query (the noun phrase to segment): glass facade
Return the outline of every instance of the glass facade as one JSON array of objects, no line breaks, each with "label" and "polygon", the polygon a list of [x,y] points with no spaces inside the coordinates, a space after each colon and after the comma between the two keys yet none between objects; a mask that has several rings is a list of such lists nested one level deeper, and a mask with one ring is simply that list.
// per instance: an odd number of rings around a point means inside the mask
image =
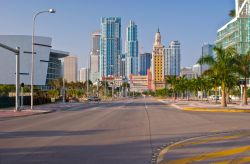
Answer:
[{"label": "glass facade", "polygon": [[121,55],[121,18],[115,17],[103,17],[101,20],[101,30],[100,47],[99,72],[100,78],[104,77],[113,76],[120,76],[120,65],[119,63]]},{"label": "glass facade", "polygon": [[249,50],[250,43],[249,30],[250,30],[249,26],[250,22],[249,17],[249,4],[250,0],[239,0],[237,1],[236,2],[236,17],[234,18],[229,22],[217,31],[217,36],[216,45],[221,47],[226,48],[231,46],[236,48],[237,52],[240,54],[244,54],[248,52]]},{"label": "glass facade", "polygon": [[125,49],[126,55],[126,63],[127,67],[126,69],[127,77],[129,78],[131,74],[134,75],[138,75],[138,48],[137,31],[137,25],[132,21],[130,21],[128,26],[126,30],[126,40],[125,44],[126,50]]},{"label": "glass facade", "polygon": [[143,53],[145,54],[140,54],[140,61],[139,59],[140,63],[139,61],[140,69],[139,74],[142,75],[147,75],[147,70],[150,69],[151,65],[152,54],[150,53]]},{"label": "glass facade", "polygon": [[180,74],[180,70],[181,56],[180,43],[177,41],[172,41],[169,47],[165,49],[165,75],[174,75],[179,76]]}]

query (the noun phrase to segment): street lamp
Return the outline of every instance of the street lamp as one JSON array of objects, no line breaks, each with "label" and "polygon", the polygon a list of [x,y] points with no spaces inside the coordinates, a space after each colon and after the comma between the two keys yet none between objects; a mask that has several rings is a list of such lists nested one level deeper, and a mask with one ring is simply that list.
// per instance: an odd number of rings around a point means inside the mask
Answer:
[{"label": "street lamp", "polygon": [[41,11],[35,14],[33,18],[33,26],[32,41],[32,57],[31,72],[31,109],[33,109],[33,97],[34,99],[33,95],[34,81],[34,43],[35,45],[34,41],[35,29],[35,24],[36,18],[39,14],[46,13],[54,13],[57,11],[54,9],[48,9],[50,10],[42,11]]}]

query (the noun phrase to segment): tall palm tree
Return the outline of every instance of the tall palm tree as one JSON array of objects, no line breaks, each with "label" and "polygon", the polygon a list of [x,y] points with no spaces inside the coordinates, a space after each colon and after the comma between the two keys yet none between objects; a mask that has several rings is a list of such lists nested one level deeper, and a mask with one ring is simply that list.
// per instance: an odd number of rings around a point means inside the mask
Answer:
[{"label": "tall palm tree", "polygon": [[238,55],[237,55],[235,59],[236,59],[237,67],[237,71],[242,78],[244,79],[244,84],[243,82],[244,87],[243,94],[243,104],[245,105],[249,104],[247,102],[248,95],[247,90],[247,86],[246,81],[248,77],[249,79],[250,73],[250,52],[246,53],[248,54]]},{"label": "tall palm tree", "polygon": [[176,86],[178,82],[177,76],[173,75],[168,75],[166,79],[166,84],[169,85],[170,85],[170,87],[172,90],[173,91],[172,98],[176,99]]},{"label": "tall palm tree", "polygon": [[236,48],[229,47],[225,49],[224,49],[220,47],[214,47],[214,49],[216,56],[215,58],[209,55],[206,55],[200,58],[198,61],[199,64],[206,64],[210,65],[210,69],[209,70],[213,72],[217,77],[220,81],[221,83],[222,97],[221,104],[223,107],[227,107],[226,96],[226,88],[228,87],[226,82],[233,76],[235,76],[235,66],[236,64],[234,60],[237,53],[235,49]]}]

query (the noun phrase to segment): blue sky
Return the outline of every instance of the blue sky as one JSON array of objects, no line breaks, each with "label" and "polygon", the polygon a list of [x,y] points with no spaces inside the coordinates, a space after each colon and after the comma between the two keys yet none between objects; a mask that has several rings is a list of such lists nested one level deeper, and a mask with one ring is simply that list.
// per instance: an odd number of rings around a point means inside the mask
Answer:
[{"label": "blue sky", "polygon": [[181,66],[190,66],[195,63],[201,54],[201,47],[204,42],[209,43],[214,43],[217,29],[226,23],[229,19],[228,14],[229,10],[234,9],[234,0],[1,0],[0,11],[1,18],[0,31],[0,35],[31,35],[32,31],[32,17],[35,12],[53,8],[57,10],[57,14],[44,14],[39,16],[37,20],[36,35],[44,36],[48,36],[53,38],[52,44],[54,49],[67,51],[79,57],[79,67],[85,67],[87,62],[86,58],[89,54],[91,46],[91,32],[98,30],[100,27],[100,18],[103,16],[117,16],[122,18],[122,31],[123,49],[124,51],[125,34],[125,30],[129,20],[134,20],[138,26],[138,38],[143,52],[151,52],[155,33],[159,25],[162,37],[162,41],[165,46],[168,46],[170,41],[177,40],[181,41],[182,55]]}]

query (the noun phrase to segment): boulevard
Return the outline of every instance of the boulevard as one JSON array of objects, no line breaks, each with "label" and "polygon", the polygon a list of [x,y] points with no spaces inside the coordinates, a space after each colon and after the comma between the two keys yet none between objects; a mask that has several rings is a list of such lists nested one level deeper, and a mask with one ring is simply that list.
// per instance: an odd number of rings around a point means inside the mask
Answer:
[{"label": "boulevard", "polygon": [[[247,146],[248,141],[249,117],[249,113],[219,113],[197,112],[184,111],[174,108],[169,104],[165,104],[154,98],[148,97],[146,98],[126,99],[110,102],[92,103],[84,104],[53,113],[8,119],[4,119],[0,121],[0,154],[1,164],[18,163],[74,163],[95,164],[99,163],[106,164],[126,164],[131,163],[135,164],[156,163],[155,154],[159,153],[160,149],[180,141],[192,138],[211,135],[212,136],[220,135],[219,137],[227,139],[227,136],[244,134],[245,137],[234,138],[234,148],[238,147]],[[178,150],[169,151],[171,161],[180,160],[188,155],[191,157],[195,147],[189,146],[188,151]],[[200,146],[198,151],[213,152],[216,148],[216,143],[212,143],[213,147]],[[230,143],[224,145],[220,143],[220,151],[230,149]],[[167,153],[162,156],[163,159],[169,157]]]}]

